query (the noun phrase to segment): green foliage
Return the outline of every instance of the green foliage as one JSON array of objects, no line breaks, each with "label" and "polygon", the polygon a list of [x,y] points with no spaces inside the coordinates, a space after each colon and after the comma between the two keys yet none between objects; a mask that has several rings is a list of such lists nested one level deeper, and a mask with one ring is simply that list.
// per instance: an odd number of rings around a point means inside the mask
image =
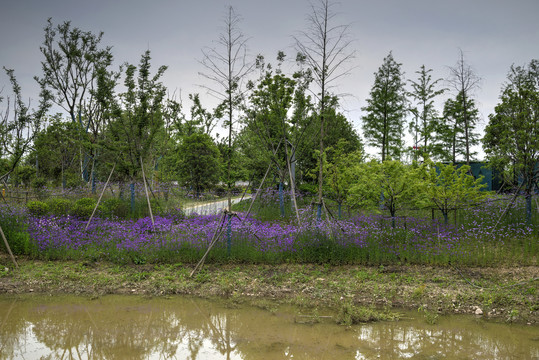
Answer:
[{"label": "green foliage", "polygon": [[381,152],[381,160],[383,161],[390,157],[398,159],[401,153],[403,145],[402,134],[407,109],[404,85],[405,85],[404,76],[401,70],[401,64],[395,61],[391,51],[375,75],[375,81],[370,93],[370,97],[367,101],[367,106],[361,109],[368,113],[363,118],[363,131],[369,145],[379,148]]},{"label": "green foliage", "polygon": [[363,323],[379,321],[388,321],[398,319],[398,314],[393,314],[387,311],[375,309],[374,307],[355,306],[350,299],[343,299],[337,315],[337,323],[339,324],[348,326]]},{"label": "green foliage", "polygon": [[66,122],[58,115],[49,118],[50,123],[45,130],[40,131],[36,137],[34,145],[34,152],[30,155],[38,161],[40,174],[61,184],[69,182],[71,188],[79,185],[74,183],[72,178],[77,176],[80,183],[80,171],[78,161],[80,158],[80,150],[78,145],[79,131],[79,125],[71,121]]},{"label": "green foliage", "polygon": [[53,215],[62,216],[69,214],[71,210],[72,202],[66,199],[62,198],[54,197],[52,197],[46,200],[49,210],[49,212],[53,214]]},{"label": "green foliage", "polygon": [[411,84],[413,91],[407,93],[409,97],[415,101],[415,106],[410,110],[415,118],[410,123],[410,132],[413,137],[413,147],[414,153],[413,160],[418,161],[417,155],[422,154],[431,155],[433,146],[433,137],[434,133],[439,126],[440,119],[434,105],[434,99],[444,93],[445,89],[436,90],[436,84],[443,79],[432,80],[431,73],[432,69],[427,70],[423,64],[418,72],[415,73],[419,75],[418,81],[409,80]]},{"label": "green foliage", "polygon": [[444,121],[439,123],[436,132],[436,144],[433,150],[434,156],[444,161],[455,163],[459,157],[463,159],[467,162],[471,161],[477,153],[471,150],[471,147],[479,144],[479,139],[475,129],[476,124],[479,119],[479,112],[473,99],[462,91],[458,93],[455,99],[449,99],[445,102],[443,111]]},{"label": "green foliage", "polygon": [[[508,76],[508,81],[502,90],[500,97],[500,102],[495,109],[495,113],[489,116],[489,123],[485,130],[485,136],[483,140],[484,148],[488,157],[497,168],[508,171],[525,181],[525,190],[527,194],[531,193],[535,182],[537,181],[539,154],[539,60],[533,59],[527,67],[512,66]],[[507,179],[514,184],[517,178]]]},{"label": "green foliage", "polygon": [[184,138],[177,151],[178,155],[178,172],[181,184],[193,188],[197,195],[205,190],[209,189],[218,183],[220,174],[220,154],[218,149],[209,135],[199,133],[195,133]]},{"label": "green foliage", "polygon": [[46,215],[49,211],[50,210],[48,204],[42,201],[31,201],[26,204],[28,210],[31,215],[36,216],[42,216]]},{"label": "green foliage", "polygon": [[[96,203],[97,203],[95,199],[91,198],[80,198],[75,202],[71,211],[71,214],[81,219],[89,219],[95,207]],[[97,211],[100,211],[99,207]]]},{"label": "green foliage", "polygon": [[141,159],[146,163],[152,152],[156,150],[155,141],[162,132],[164,127],[162,114],[164,98],[166,89],[160,80],[167,68],[166,66],[159,67],[155,75],[151,76],[150,51],[146,51],[141,57],[138,68],[134,65],[128,64],[125,71],[124,84],[126,91],[120,95],[122,102],[123,109],[116,114],[110,122],[108,127],[109,139],[104,145],[109,152],[108,156],[117,162],[116,173],[125,179],[135,179],[141,172]]},{"label": "green foliage", "polygon": [[449,164],[437,163],[436,165],[431,161],[428,160],[420,169],[426,182],[421,184],[421,198],[417,199],[426,207],[436,207],[442,212],[445,222],[448,222],[448,212],[474,205],[486,197],[488,193],[480,190],[487,186],[482,183],[483,177],[476,179],[471,175],[469,166],[465,165],[459,167]]},{"label": "green foliage", "polygon": [[110,198],[105,200],[100,204],[101,212],[101,216],[112,218],[116,217],[121,218],[126,218],[129,213],[129,207],[126,201],[121,199],[115,198]]},{"label": "green foliage", "polygon": [[352,185],[349,191],[348,202],[356,206],[370,208],[376,210],[377,205],[382,205],[382,208],[387,209],[393,218],[397,211],[407,206],[413,205],[417,199],[421,184],[421,179],[417,168],[404,164],[399,161],[387,160],[381,163],[375,160],[373,160],[367,163],[359,164],[349,169],[350,180]]},{"label": "green foliage", "polygon": [[341,138],[334,147],[327,148],[326,151],[333,161],[325,166],[326,171],[324,178],[325,182],[330,190],[329,194],[339,205],[346,200],[351,185],[351,178],[349,170],[350,169],[364,161],[365,155],[361,149],[350,153],[346,153],[347,141]]}]

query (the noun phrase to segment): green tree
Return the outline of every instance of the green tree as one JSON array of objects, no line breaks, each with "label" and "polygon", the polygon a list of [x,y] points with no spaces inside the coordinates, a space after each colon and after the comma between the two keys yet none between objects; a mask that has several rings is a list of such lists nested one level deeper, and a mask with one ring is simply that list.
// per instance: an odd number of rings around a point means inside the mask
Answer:
[{"label": "green tree", "polygon": [[141,57],[138,69],[135,65],[128,64],[126,68],[124,84],[126,91],[120,95],[120,111],[116,113],[116,117],[109,122],[107,138],[104,144],[109,153],[110,160],[118,162],[117,171],[124,179],[134,181],[141,169],[141,160],[146,163],[157,157],[159,153],[159,144],[156,140],[159,133],[164,131],[164,125],[162,113],[166,89],[160,81],[161,77],[166,70],[167,66],[160,66],[155,75],[151,75],[150,51],[146,51]]},{"label": "green tree", "polygon": [[326,153],[331,156],[333,162],[328,162],[325,166],[326,172],[324,176],[325,181],[329,190],[329,196],[337,202],[338,208],[338,217],[341,218],[342,214],[342,205],[347,199],[352,182],[353,177],[350,172],[350,169],[361,163],[365,160],[365,155],[363,149],[358,149],[352,152],[348,151],[348,141],[344,139],[340,139],[334,147],[328,147]]},{"label": "green tree", "polygon": [[391,51],[388,56],[384,58],[383,63],[375,75],[375,81],[370,93],[370,97],[367,101],[367,106],[361,109],[367,113],[363,118],[363,127],[364,135],[368,145],[376,147],[380,149],[382,162],[390,157],[399,159],[403,146],[402,134],[407,110],[403,74],[401,70],[401,65],[395,61]]},{"label": "green tree", "polygon": [[77,136],[79,129],[78,125],[72,122],[66,122],[61,119],[61,114],[58,114],[50,119],[50,123],[45,130],[39,132],[34,141],[34,150],[29,158],[35,159],[39,165],[39,169],[40,175],[54,181],[59,181],[65,188],[67,180],[72,175],[78,174],[77,161],[79,158]]},{"label": "green tree", "polygon": [[[340,141],[344,141],[343,144],[342,154],[346,154],[358,151],[363,152],[364,148],[360,137],[347,117],[337,110],[337,106],[335,103],[326,108],[326,113],[325,118],[330,126],[327,127],[324,141],[326,148],[336,149]],[[303,140],[297,147],[296,156],[300,174],[313,174],[313,170],[319,171],[319,150],[316,150],[317,156],[313,156],[317,143],[317,133],[320,117],[315,115],[312,119],[310,124],[306,130]],[[324,155],[328,163],[333,163],[335,152],[331,151]]]},{"label": "green tree", "polygon": [[251,146],[260,147],[261,144],[265,150],[265,160],[266,164],[273,163],[281,186],[285,182],[288,171],[287,161],[289,161],[288,151],[291,127],[287,112],[292,108],[296,86],[296,81],[281,72],[281,65],[285,57],[284,53],[279,52],[277,59],[278,65],[274,72],[272,64],[265,64],[262,57],[257,58],[257,66],[261,72],[261,76],[257,83],[252,85],[252,91],[249,97],[250,105],[246,112],[246,129],[252,133],[251,140],[255,142]]},{"label": "green tree", "polygon": [[107,67],[112,61],[111,47],[99,48],[103,32],[96,35],[89,31],[83,31],[78,28],[71,26],[71,22],[67,21],[54,27],[51,17],[49,18],[45,29],[45,39],[40,49],[44,57],[42,64],[43,77],[35,77],[36,81],[42,86],[51,90],[54,96],[54,102],[66,110],[75,123],[78,111],[82,111],[84,102],[91,95],[90,90],[97,80],[99,70]]},{"label": "green tree", "polygon": [[30,148],[35,137],[39,131],[43,121],[50,106],[50,93],[45,88],[41,88],[39,104],[37,110],[30,110],[23,100],[21,88],[14,74],[14,69],[4,69],[9,78],[13,94],[13,109],[10,109],[10,97],[6,99],[7,104],[5,112],[0,116],[0,157],[7,159],[8,164],[4,172],[0,174],[0,182],[4,182],[17,167]]},{"label": "green tree", "polygon": [[[436,142],[433,151],[434,156],[444,161],[455,163],[460,156],[467,162],[474,158],[477,153],[471,150],[471,147],[479,144],[479,136],[475,129],[475,125],[478,120],[479,114],[478,110],[475,105],[475,101],[471,98],[465,101],[463,99],[464,93],[460,92],[455,99],[447,99],[444,105],[443,118],[441,122],[437,124],[436,135]],[[466,104],[466,108],[462,107]]]},{"label": "green tree", "polygon": [[485,130],[485,135],[483,139],[483,146],[488,158],[497,167],[515,174],[514,182],[520,182],[525,194],[527,202],[527,219],[531,219],[531,197],[539,176],[539,61],[533,58],[527,66],[512,66],[507,77],[508,79],[501,92],[499,104],[495,108],[495,112],[489,116],[489,122]]},{"label": "green tree", "polygon": [[351,168],[350,173],[351,180],[353,184],[349,190],[348,201],[356,206],[376,208],[380,205],[389,212],[392,219],[392,226],[395,227],[395,219],[397,211],[401,210],[417,201],[421,182],[418,169],[410,165],[406,165],[397,160],[385,160],[383,163],[376,160],[371,160],[370,162],[358,164]]},{"label": "green tree", "polygon": [[450,68],[450,76],[448,80],[449,84],[453,87],[457,94],[455,101],[457,102],[457,112],[452,115],[458,117],[458,126],[462,134],[462,139],[464,150],[464,157],[468,166],[474,154],[470,147],[478,144],[478,138],[474,131],[478,118],[473,99],[473,93],[479,86],[480,79],[470,66],[465,62],[462,50],[460,50],[460,57],[455,66]]},{"label": "green tree", "polygon": [[178,147],[177,151],[178,159],[178,172],[180,181],[183,186],[187,186],[195,190],[197,197],[203,191],[212,188],[220,180],[220,154],[218,149],[209,135],[201,133],[193,133],[192,135],[186,136]]},{"label": "green tree", "polygon": [[486,197],[487,193],[480,190],[487,185],[482,183],[483,177],[476,179],[470,173],[470,167],[467,165],[457,166],[452,164],[434,163],[428,160],[421,168],[422,176],[425,181],[422,186],[420,191],[421,197],[419,199],[423,206],[439,208],[444,218],[445,223],[448,224],[448,216],[449,212],[475,205],[480,201]]},{"label": "green tree", "polygon": [[[101,48],[101,43],[103,32],[96,34],[73,27],[69,21],[55,26],[49,17],[45,31],[45,38],[40,50],[44,58],[42,62],[42,77],[35,76],[35,80],[44,88],[48,89],[52,95],[55,103],[67,111],[74,123],[78,123],[80,127],[79,140],[87,144],[86,148],[79,144],[80,151],[86,154],[80,158],[80,171],[85,180],[89,180],[88,171],[92,159],[95,166],[97,147],[99,135],[103,128],[103,115],[110,109],[105,101],[106,94],[110,94],[110,86],[114,87],[118,74],[109,73],[107,69],[111,64],[113,59],[111,47]],[[91,131],[92,135],[87,134]]]},{"label": "green tree", "polygon": [[418,72],[415,73],[419,75],[418,81],[409,80],[412,87],[412,91],[406,94],[414,101],[415,105],[411,109],[414,118],[410,123],[409,129],[413,139],[414,160],[417,161],[419,153],[425,153],[429,155],[432,153],[433,141],[433,133],[438,128],[438,124],[440,120],[434,104],[435,98],[444,93],[445,89],[436,89],[437,83],[443,79],[433,80],[431,75],[432,69],[427,70],[423,64]]}]

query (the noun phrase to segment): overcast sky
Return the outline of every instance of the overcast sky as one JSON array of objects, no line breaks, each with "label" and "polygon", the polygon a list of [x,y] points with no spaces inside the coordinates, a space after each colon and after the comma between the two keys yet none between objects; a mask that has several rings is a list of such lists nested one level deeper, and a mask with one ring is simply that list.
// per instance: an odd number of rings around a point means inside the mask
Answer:
[{"label": "overcast sky", "polygon": [[[102,46],[112,46],[116,65],[125,62],[138,64],[141,54],[149,48],[151,52],[154,72],[161,64],[169,67],[164,77],[164,83],[171,93],[181,91],[185,109],[189,107],[187,94],[200,91],[203,103],[214,104],[199,85],[211,85],[197,73],[204,70],[198,61],[202,58],[201,48],[213,45],[219,34],[227,6],[231,5],[242,18],[240,29],[249,39],[248,44],[251,55],[261,54],[272,62],[278,50],[283,50],[292,60],[295,56],[292,36],[307,28],[306,16],[310,11],[309,0],[178,0],[174,1],[106,0],[4,0],[0,12],[0,66],[14,69],[25,97],[33,97],[35,105],[37,89],[33,76],[40,75],[42,56],[39,49],[44,37],[44,28],[49,17],[57,24],[67,21],[84,31],[103,32]],[[375,73],[385,57],[391,50],[396,61],[401,63],[407,79],[416,79],[416,72],[422,64],[433,69],[433,78],[446,78],[449,74],[447,67],[455,65],[461,48],[466,61],[482,79],[481,88],[476,91],[476,101],[484,122],[488,121],[488,114],[492,113],[511,64],[524,65],[534,58],[539,58],[539,0],[384,0],[376,1],[342,0],[333,7],[338,14],[335,20],[343,24],[349,24],[356,56],[350,66],[354,68],[351,74],[339,82],[338,92],[352,94],[343,101],[343,107],[348,117],[357,129],[361,128],[361,107],[365,106]],[[7,78],[3,72],[0,76],[0,89],[4,88],[3,96],[9,95],[9,86]]]}]

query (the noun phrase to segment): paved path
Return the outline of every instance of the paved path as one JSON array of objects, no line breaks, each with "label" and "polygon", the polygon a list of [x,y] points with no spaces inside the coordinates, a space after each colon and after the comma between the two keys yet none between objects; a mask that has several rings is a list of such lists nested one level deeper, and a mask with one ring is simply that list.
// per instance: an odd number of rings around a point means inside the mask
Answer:
[{"label": "paved path", "polygon": [[[221,200],[223,201],[218,201],[210,203],[204,203],[197,205],[188,206],[183,209],[185,215],[191,215],[195,213],[202,215],[218,214],[220,211],[228,206],[228,200]],[[238,203],[241,199],[241,197],[232,198],[232,204]],[[246,194],[243,200],[252,198],[250,194]]]}]

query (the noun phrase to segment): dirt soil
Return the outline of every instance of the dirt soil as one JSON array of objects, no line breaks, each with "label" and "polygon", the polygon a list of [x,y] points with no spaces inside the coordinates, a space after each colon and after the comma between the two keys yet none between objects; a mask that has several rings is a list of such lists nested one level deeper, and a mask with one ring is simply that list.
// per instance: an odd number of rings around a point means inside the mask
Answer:
[{"label": "dirt soil", "polygon": [[172,264],[119,265],[109,263],[74,261],[43,261],[17,257],[19,268],[15,268],[8,255],[0,254],[0,294],[40,293],[45,294],[71,294],[96,297],[108,294],[134,294],[152,296],[192,295],[202,297],[222,297],[243,301],[266,299],[278,302],[312,307],[321,306],[339,309],[344,303],[396,311],[400,309],[412,309],[437,314],[471,314],[505,322],[520,322],[539,327],[539,266],[522,267],[472,268],[413,266],[335,266],[308,264],[257,265],[249,264],[208,264],[190,277],[194,264]]}]

